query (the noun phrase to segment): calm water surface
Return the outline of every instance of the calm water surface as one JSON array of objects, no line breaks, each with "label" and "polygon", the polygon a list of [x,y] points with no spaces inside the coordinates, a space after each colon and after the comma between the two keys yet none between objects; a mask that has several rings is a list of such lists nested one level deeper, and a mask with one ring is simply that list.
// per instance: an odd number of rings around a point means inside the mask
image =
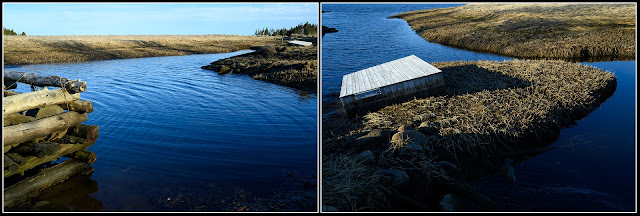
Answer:
[{"label": "calm water surface", "polygon": [[[495,174],[471,183],[476,189],[514,211],[635,211],[635,154],[635,99],[636,61],[616,61],[612,62],[582,63],[607,70],[615,74],[618,83],[616,92],[598,108],[588,116],[576,122],[575,126],[563,129],[558,140],[551,145],[561,146],[571,144],[573,149],[557,149],[534,157],[515,167],[517,184],[506,183],[500,176]],[[428,62],[480,60],[508,60],[512,58],[497,55],[473,52],[444,46],[426,41],[416,34],[403,19],[386,19],[392,15],[409,11],[456,6],[441,4],[359,4],[355,5],[343,4],[322,4],[322,11],[331,11],[322,15],[322,25],[335,28],[340,32],[329,33],[322,37],[322,51],[323,103],[334,101],[339,93],[342,76],[369,67],[413,54]]]},{"label": "calm water surface", "polygon": [[[251,79],[247,76],[230,74],[222,76],[200,67],[216,60],[249,52],[245,50],[231,53],[113,60],[66,64],[31,65],[22,67],[5,67],[5,70],[35,72],[41,75],[55,75],[71,79],[81,79],[88,83],[87,92],[82,93],[82,99],[93,102],[94,112],[89,114],[86,124],[100,125],[100,135],[98,141],[88,149],[98,155],[91,184],[97,184],[97,189],[89,195],[102,203],[102,211],[143,211],[166,210],[160,201],[181,194],[205,193],[212,197],[228,195],[206,191],[215,188],[228,193],[226,189],[246,192],[249,196],[266,197],[281,189],[294,188],[298,185],[287,185],[286,174],[311,175],[316,174],[317,97],[294,89]],[[20,85],[19,92],[29,91],[29,87]]]}]

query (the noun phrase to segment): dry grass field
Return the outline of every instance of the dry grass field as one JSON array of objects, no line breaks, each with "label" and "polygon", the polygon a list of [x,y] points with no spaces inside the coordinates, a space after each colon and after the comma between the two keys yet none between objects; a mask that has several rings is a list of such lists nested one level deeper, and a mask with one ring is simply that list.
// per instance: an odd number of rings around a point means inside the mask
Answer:
[{"label": "dry grass field", "polygon": [[574,61],[613,60],[626,60],[635,59],[636,29],[636,10],[634,4],[567,4],[551,3],[521,4],[484,4],[478,3],[449,8],[415,11],[408,12],[392,16],[406,20],[411,27],[426,40],[446,45],[477,51],[487,52],[520,58],[543,58],[562,59]]},{"label": "dry grass field", "polygon": [[4,65],[29,64],[58,63],[79,62],[86,61],[131,58],[161,56],[230,52],[261,45],[279,43],[277,37],[268,37],[225,35],[127,35],[123,36],[3,36]]},{"label": "dry grass field", "polygon": [[[342,211],[371,210],[382,210],[395,206],[391,202],[403,196],[390,198],[394,190],[379,173],[380,169],[402,170],[406,172],[414,189],[407,196],[433,196],[418,203],[437,203],[431,206],[436,210],[439,199],[443,194],[428,194],[436,188],[443,188],[433,184],[447,184],[454,180],[463,182],[482,170],[490,171],[504,165],[503,159],[509,157],[516,160],[528,154],[543,151],[549,143],[556,139],[560,129],[587,115],[615,92],[616,82],[614,75],[597,68],[558,60],[517,60],[513,61],[436,62],[431,64],[441,69],[444,76],[446,95],[429,97],[391,105],[363,116],[348,117],[342,112],[336,112],[323,119],[323,204],[333,206]],[[429,139],[419,147],[408,148],[407,142],[395,143],[389,139],[400,126],[411,126]],[[359,161],[359,153],[370,150],[376,158],[370,163]],[[448,164],[454,164],[459,173],[454,175],[442,171],[447,169]],[[416,184],[428,182],[432,188],[419,190]],[[427,132],[422,127],[429,124]]]}]

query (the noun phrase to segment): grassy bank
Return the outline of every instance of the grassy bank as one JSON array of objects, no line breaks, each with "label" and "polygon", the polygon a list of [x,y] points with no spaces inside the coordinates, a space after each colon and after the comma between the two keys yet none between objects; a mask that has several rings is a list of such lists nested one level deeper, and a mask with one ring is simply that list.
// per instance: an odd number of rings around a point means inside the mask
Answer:
[{"label": "grassy bank", "polygon": [[[323,205],[333,206],[342,211],[369,210],[441,210],[439,203],[445,194],[460,190],[465,182],[488,173],[500,172],[529,156],[549,150],[548,145],[556,139],[560,129],[589,114],[615,91],[616,81],[612,74],[593,67],[556,60],[518,60],[514,61],[437,62],[432,64],[443,71],[446,91],[444,95],[412,100],[404,103],[391,105],[363,116],[348,117],[342,112],[335,112],[323,118]],[[459,193],[479,202],[483,202],[482,196]],[[399,174],[406,173],[408,179],[398,178]],[[413,128],[415,132],[407,132],[406,126]]]},{"label": "grassy bank", "polygon": [[124,36],[4,36],[4,65],[27,64],[58,63],[80,62],[85,61],[163,56],[171,56],[191,54],[230,52],[248,48],[254,46],[277,43],[276,37],[239,36],[235,35],[128,35]]},{"label": "grassy bank", "polygon": [[316,93],[318,64],[317,59],[317,45],[302,47],[288,46],[283,43],[276,46],[272,46],[268,45],[260,47],[251,47],[256,51],[254,52],[219,60],[201,68],[215,71],[221,74],[233,73],[238,74],[246,74],[257,80],[262,80],[281,85],[300,89],[309,92]]},{"label": "grassy bank", "polygon": [[442,44],[476,51],[489,52],[519,58],[543,58],[562,59],[576,61],[609,60],[628,60],[635,59],[635,37],[636,12],[634,4],[549,4],[540,3],[536,4],[471,4],[449,8],[413,11],[391,16],[406,20],[411,27],[426,40]]}]

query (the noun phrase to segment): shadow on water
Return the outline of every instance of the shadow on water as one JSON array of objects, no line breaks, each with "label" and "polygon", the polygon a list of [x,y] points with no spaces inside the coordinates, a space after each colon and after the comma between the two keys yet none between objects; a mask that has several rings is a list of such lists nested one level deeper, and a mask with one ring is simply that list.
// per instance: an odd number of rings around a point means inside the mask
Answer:
[{"label": "shadow on water", "polygon": [[5,209],[8,211],[44,211],[48,212],[69,211],[80,211],[84,212],[91,211],[101,211],[103,207],[102,201],[99,200],[91,195],[92,194],[98,192],[98,182],[92,179],[90,175],[75,175],[63,182],[41,191],[38,197],[29,200],[16,205],[9,209]]}]

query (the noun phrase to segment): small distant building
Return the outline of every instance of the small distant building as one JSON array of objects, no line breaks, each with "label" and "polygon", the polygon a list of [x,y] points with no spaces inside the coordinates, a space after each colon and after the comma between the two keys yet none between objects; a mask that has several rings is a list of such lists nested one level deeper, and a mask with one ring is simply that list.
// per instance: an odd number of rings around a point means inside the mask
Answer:
[{"label": "small distant building", "polygon": [[307,46],[312,45],[312,42],[301,41],[297,40],[292,40],[294,41],[288,41],[287,43],[290,45],[303,46]]},{"label": "small distant building", "polygon": [[444,92],[444,84],[442,71],[414,55],[405,57],[348,74],[343,76],[340,95],[340,99],[346,112],[351,114],[355,112],[360,113],[380,108],[395,103],[403,102],[411,99],[431,96],[440,94]]}]

